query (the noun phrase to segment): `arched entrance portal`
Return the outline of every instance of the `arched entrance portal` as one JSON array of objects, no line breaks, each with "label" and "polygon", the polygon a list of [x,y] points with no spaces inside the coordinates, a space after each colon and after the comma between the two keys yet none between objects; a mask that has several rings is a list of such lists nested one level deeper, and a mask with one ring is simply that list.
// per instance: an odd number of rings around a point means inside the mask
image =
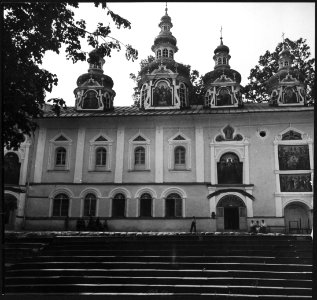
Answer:
[{"label": "arched entrance portal", "polygon": [[293,202],[289,204],[284,208],[284,214],[285,224],[286,228],[289,233],[309,233],[312,227],[312,215],[309,208],[306,204],[299,202]]},{"label": "arched entrance portal", "polygon": [[220,199],[217,205],[217,231],[245,231],[247,230],[246,207],[244,203],[238,196],[232,195],[227,195]]}]

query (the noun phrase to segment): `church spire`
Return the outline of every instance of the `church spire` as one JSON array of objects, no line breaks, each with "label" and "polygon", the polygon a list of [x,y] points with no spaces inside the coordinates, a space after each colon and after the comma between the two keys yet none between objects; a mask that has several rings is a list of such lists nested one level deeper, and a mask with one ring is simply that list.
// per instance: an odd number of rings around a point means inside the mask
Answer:
[{"label": "church spire", "polygon": [[170,30],[173,26],[170,16],[168,14],[167,2],[166,1],[165,14],[160,21],[159,26],[161,30],[158,36],[156,37],[154,41],[154,45],[152,47],[152,51],[157,55],[155,55],[157,60],[161,60],[165,58],[172,59],[174,59],[174,55],[178,50],[178,49],[176,45],[177,41],[176,39],[172,34]]},{"label": "church spire", "polygon": [[214,50],[214,54],[215,54],[213,58],[215,62],[215,69],[218,68],[230,68],[229,63],[229,61],[231,57],[229,54],[229,47],[223,44],[222,26],[221,25],[220,34],[220,45]]}]

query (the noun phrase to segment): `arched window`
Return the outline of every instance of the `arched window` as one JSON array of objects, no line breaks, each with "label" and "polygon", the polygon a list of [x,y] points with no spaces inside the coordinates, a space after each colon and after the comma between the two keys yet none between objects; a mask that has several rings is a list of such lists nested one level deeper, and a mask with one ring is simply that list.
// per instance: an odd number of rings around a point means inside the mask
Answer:
[{"label": "arched window", "polygon": [[222,58],[220,56],[218,59],[218,65],[221,64],[222,64]]},{"label": "arched window", "polygon": [[186,105],[186,89],[184,84],[181,84],[180,87],[179,91],[180,91],[179,95],[180,99],[180,103],[181,107],[185,107]]},{"label": "arched window", "polygon": [[205,106],[209,107],[211,105],[212,101],[213,93],[212,94],[211,90],[208,90],[205,95]]},{"label": "arched window", "polygon": [[53,202],[53,216],[68,216],[69,206],[69,197],[65,194],[62,193],[55,196]]},{"label": "arched window", "polygon": [[145,166],[145,148],[141,146],[139,147],[137,147],[134,152],[135,156],[134,162],[135,166]]},{"label": "arched window", "polygon": [[20,167],[19,158],[17,154],[12,152],[8,152],[4,157],[4,183],[7,184],[12,184],[19,185],[20,171]]},{"label": "arched window", "polygon": [[181,146],[177,146],[174,150],[174,168],[177,169],[185,169],[186,167],[186,151],[185,147]]},{"label": "arched window", "polygon": [[234,153],[225,153],[225,154],[221,156],[220,160],[217,165],[218,177],[218,184],[242,184],[242,170],[243,164],[239,161],[239,157]]},{"label": "arched window", "polygon": [[144,105],[145,100],[146,102],[147,94],[147,89],[145,84],[142,88],[141,95],[141,104],[142,108]]},{"label": "arched window", "polygon": [[161,50],[157,50],[157,58],[161,58]]},{"label": "arched window", "polygon": [[152,215],[152,197],[149,193],[145,193],[141,195],[140,200],[140,217],[151,217]]},{"label": "arched window", "polygon": [[66,153],[67,153],[65,148],[63,147],[59,147],[56,149],[55,164],[57,166],[65,166],[66,164]]},{"label": "arched window", "polygon": [[167,49],[163,49],[163,57],[168,57],[168,50]]},{"label": "arched window", "polygon": [[121,193],[117,193],[114,197],[112,203],[112,217],[125,217],[125,206],[126,200],[125,195]]},{"label": "arched window", "polygon": [[92,193],[90,193],[86,195],[84,201],[84,216],[95,216],[96,214],[96,196]]},{"label": "arched window", "polygon": [[167,196],[165,201],[166,201],[165,213],[166,217],[182,217],[182,199],[179,194],[175,193],[172,193]]},{"label": "arched window", "polygon": [[284,63],[285,66],[288,66],[289,64],[288,60],[287,62],[286,60]]},{"label": "arched window", "polygon": [[100,147],[96,149],[96,166],[106,166],[106,162],[107,152],[105,148],[101,147]]},{"label": "arched window", "polygon": [[223,64],[227,64],[227,61],[225,57],[223,57]]},{"label": "arched window", "polygon": [[106,92],[103,94],[103,98],[104,108],[110,108],[111,106],[111,98],[108,92]]},{"label": "arched window", "polygon": [[169,57],[173,59],[173,50],[169,50]]}]

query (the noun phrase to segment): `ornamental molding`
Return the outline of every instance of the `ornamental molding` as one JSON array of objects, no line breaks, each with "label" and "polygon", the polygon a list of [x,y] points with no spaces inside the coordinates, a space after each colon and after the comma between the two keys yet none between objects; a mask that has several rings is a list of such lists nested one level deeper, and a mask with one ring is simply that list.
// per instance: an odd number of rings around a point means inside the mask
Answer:
[{"label": "ornamental molding", "polygon": [[[308,135],[308,134],[290,125],[290,126],[279,133],[274,139],[274,144],[280,143],[291,144],[301,144],[309,142],[307,141],[312,141],[312,140]],[[293,131],[300,134],[301,135],[301,139],[293,140],[282,140],[283,135],[289,131]]]},{"label": "ornamental molding", "polygon": [[138,199],[139,198],[140,198],[142,194],[147,193],[149,193],[151,195],[152,199],[157,199],[157,194],[155,190],[149,187],[143,187],[145,188],[141,188],[136,191],[134,198]]}]

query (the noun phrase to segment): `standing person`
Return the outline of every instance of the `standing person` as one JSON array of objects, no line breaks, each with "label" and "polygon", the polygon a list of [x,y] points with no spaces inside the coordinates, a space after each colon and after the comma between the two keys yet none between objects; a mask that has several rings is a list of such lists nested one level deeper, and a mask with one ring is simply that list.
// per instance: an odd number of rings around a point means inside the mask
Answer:
[{"label": "standing person", "polygon": [[194,229],[195,234],[196,232],[196,219],[194,215],[193,217],[191,225],[190,232],[191,234]]},{"label": "standing person", "polygon": [[260,233],[266,233],[267,229],[267,225],[264,220],[261,220],[260,229]]}]

